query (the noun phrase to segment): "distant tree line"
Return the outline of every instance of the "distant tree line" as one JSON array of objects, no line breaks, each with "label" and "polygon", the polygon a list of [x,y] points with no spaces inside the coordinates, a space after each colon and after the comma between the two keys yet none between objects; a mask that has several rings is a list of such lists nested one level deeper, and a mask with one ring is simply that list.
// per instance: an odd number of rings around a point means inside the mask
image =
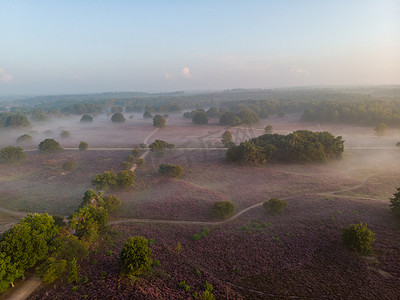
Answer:
[{"label": "distant tree line", "polygon": [[287,135],[273,134],[266,134],[246,141],[237,146],[231,146],[228,150],[226,156],[228,162],[235,162],[247,164],[262,164],[271,161],[296,161],[300,162],[319,161],[323,161],[334,158],[340,158],[344,149],[344,142],[341,136],[336,137],[328,132],[314,132],[306,130],[299,130]]}]

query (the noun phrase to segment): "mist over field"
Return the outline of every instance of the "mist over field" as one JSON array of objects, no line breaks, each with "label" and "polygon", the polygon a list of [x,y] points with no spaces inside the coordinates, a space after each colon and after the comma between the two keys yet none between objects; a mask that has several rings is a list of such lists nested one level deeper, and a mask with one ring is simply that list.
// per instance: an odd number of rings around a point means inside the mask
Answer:
[{"label": "mist over field", "polygon": [[330,299],[400,299],[400,3],[394,0],[336,1],[180,1],[95,1],[33,2],[17,0],[0,2],[0,292],[0,299]]}]

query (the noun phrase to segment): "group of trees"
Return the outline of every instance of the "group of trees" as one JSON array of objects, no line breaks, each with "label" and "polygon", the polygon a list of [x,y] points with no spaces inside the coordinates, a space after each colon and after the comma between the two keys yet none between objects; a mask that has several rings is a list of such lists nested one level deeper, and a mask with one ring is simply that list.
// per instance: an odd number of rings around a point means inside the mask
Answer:
[{"label": "group of trees", "polygon": [[28,120],[25,115],[18,113],[7,113],[3,112],[5,113],[0,113],[0,128],[4,127],[7,128],[20,128],[30,126],[30,122]]},{"label": "group of trees", "polygon": [[93,178],[92,183],[97,189],[102,190],[114,190],[121,189],[125,190],[133,186],[135,181],[136,176],[134,172],[129,170],[124,170],[116,173],[112,170],[108,171],[104,171],[103,174],[98,174]]},{"label": "group of trees", "polygon": [[219,121],[220,125],[229,126],[236,126],[244,123],[245,124],[254,124],[258,122],[260,118],[257,113],[252,110],[248,108],[246,108],[236,113],[235,113],[231,111],[227,111],[222,114]]},{"label": "group of trees", "polygon": [[328,132],[314,132],[306,130],[299,130],[287,135],[273,134],[266,134],[246,141],[237,146],[233,146],[228,149],[226,156],[228,162],[237,162],[247,164],[261,164],[270,161],[322,161],[336,158],[340,158],[344,150],[344,142],[341,136],[336,137]]}]

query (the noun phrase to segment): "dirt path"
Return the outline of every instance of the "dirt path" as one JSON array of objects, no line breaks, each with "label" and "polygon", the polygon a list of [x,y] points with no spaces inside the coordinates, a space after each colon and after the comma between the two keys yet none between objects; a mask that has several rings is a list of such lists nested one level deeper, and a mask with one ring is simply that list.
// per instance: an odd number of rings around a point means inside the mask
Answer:
[{"label": "dirt path", "polygon": [[8,300],[24,300],[28,298],[41,284],[42,283],[40,279],[38,277],[34,276],[24,282],[23,283],[23,284],[14,290],[13,290],[11,294],[4,299]]}]

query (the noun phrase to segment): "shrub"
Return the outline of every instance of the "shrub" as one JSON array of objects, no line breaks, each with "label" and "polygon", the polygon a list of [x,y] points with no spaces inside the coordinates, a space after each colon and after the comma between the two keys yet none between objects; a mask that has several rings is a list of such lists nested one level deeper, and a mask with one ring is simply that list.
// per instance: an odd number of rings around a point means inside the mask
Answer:
[{"label": "shrub", "polygon": [[7,163],[11,163],[20,161],[24,160],[26,156],[21,147],[8,146],[3,148],[2,148],[0,152],[0,162]]},{"label": "shrub", "polygon": [[184,172],[182,167],[180,165],[164,164],[160,164],[159,167],[158,173],[166,176],[176,178],[182,176]]},{"label": "shrub", "polygon": [[122,249],[120,253],[120,265],[122,269],[122,272],[128,275],[141,275],[144,271],[150,267],[152,263],[152,259],[150,257],[152,253],[151,249],[148,246],[148,240],[141,236],[129,238],[124,244]]},{"label": "shrub", "polygon": [[72,170],[76,168],[76,163],[73,161],[70,161],[63,163],[62,168],[67,171]]},{"label": "shrub", "polygon": [[53,153],[58,152],[62,150],[59,143],[53,139],[45,139],[39,143],[38,147],[41,153]]},{"label": "shrub", "polygon": [[214,218],[220,219],[224,219],[232,215],[234,211],[234,204],[230,201],[218,201],[217,203],[216,201],[211,209],[211,216]]},{"label": "shrub", "polygon": [[78,147],[80,151],[84,151],[88,149],[88,143],[84,141],[81,141]]},{"label": "shrub", "polygon": [[86,114],[82,116],[80,120],[80,122],[84,122],[83,123],[87,122],[91,122],[93,121],[93,117],[90,115]]},{"label": "shrub", "polygon": [[266,211],[274,215],[279,214],[281,214],[283,211],[287,206],[287,202],[284,200],[283,200],[276,198],[272,198],[266,202],[264,202],[263,206]]},{"label": "shrub", "polygon": [[71,135],[69,131],[65,130],[63,130],[62,132],[61,130],[60,137],[63,138],[69,138]]},{"label": "shrub", "polygon": [[31,143],[33,140],[32,136],[28,134],[24,134],[20,136],[16,139],[17,144],[18,143]]},{"label": "shrub", "polygon": [[126,119],[125,118],[123,114],[119,112],[115,113],[114,113],[111,118],[111,121],[115,123],[121,123],[125,122]]},{"label": "shrub", "polygon": [[362,222],[359,224],[352,224],[347,228],[342,228],[342,243],[351,251],[356,252],[362,255],[371,255],[372,251],[371,243],[375,241],[374,234],[370,229],[368,229],[366,223],[364,226]]},{"label": "shrub", "polygon": [[396,215],[399,219],[400,217],[400,186],[398,189],[397,187],[397,192],[393,194],[394,196],[395,197],[391,198],[390,199],[391,204],[390,205],[392,213]]}]

